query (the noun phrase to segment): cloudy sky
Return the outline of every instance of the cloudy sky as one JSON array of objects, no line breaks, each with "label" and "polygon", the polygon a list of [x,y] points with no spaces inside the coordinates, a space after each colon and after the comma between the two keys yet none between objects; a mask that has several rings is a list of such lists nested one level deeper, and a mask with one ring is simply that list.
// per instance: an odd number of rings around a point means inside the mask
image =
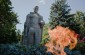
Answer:
[{"label": "cloudy sky", "polygon": [[[20,24],[17,25],[17,29],[20,29],[22,32],[24,25],[24,23],[26,19],[26,16],[28,13],[33,11],[34,6],[38,5],[39,7],[39,12],[43,17],[43,18],[47,24],[49,21],[48,19],[49,17],[51,4],[56,0],[11,0],[12,4],[13,8],[14,6],[13,11],[15,11],[17,13],[19,21],[20,21]],[[80,10],[81,11],[85,12],[85,0],[67,0],[68,5],[70,5],[71,10],[72,8],[71,13],[75,13],[75,12]]]}]

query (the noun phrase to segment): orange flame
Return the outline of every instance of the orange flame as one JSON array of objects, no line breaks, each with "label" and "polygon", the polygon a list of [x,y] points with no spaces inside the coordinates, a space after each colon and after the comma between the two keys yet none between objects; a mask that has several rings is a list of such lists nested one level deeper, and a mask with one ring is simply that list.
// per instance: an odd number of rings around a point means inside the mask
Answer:
[{"label": "orange flame", "polygon": [[77,38],[75,38],[79,35],[77,34],[73,31],[68,29],[69,28],[65,28],[61,26],[57,26],[55,29],[51,30],[49,28],[48,32],[50,36],[50,41],[47,43],[46,44],[48,51],[52,52],[54,55],[66,55],[65,51],[64,53],[64,48],[67,46],[69,46],[69,49],[72,49],[76,46],[77,42]]}]

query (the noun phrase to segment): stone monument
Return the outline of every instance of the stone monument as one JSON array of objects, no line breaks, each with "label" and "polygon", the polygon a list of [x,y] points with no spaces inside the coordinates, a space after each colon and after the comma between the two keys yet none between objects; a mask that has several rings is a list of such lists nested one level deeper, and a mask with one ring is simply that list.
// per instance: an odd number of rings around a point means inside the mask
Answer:
[{"label": "stone monument", "polygon": [[41,44],[40,43],[42,39],[43,26],[45,23],[42,16],[38,13],[38,11],[39,7],[37,6],[34,7],[34,12],[29,12],[31,13],[27,15],[26,20],[24,24],[24,31],[23,44],[27,46],[32,45],[36,44],[35,45]]}]

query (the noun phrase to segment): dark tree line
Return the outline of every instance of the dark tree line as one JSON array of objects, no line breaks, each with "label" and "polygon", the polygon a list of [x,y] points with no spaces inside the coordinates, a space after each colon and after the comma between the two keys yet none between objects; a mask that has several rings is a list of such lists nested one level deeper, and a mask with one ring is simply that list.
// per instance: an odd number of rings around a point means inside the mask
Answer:
[{"label": "dark tree line", "polygon": [[10,0],[0,0],[0,44],[3,43],[10,43],[17,42],[16,29],[16,24],[18,23],[17,14],[14,12],[13,12],[12,8],[13,10],[12,4]]}]

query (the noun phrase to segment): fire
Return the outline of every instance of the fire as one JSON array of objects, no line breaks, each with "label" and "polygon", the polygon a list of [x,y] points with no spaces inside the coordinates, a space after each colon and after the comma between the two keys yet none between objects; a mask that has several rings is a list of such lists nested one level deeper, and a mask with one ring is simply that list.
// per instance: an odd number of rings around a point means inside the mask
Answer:
[{"label": "fire", "polygon": [[50,40],[47,44],[46,42],[47,49],[48,51],[53,53],[55,55],[66,55],[65,51],[64,53],[64,48],[67,46],[69,46],[69,49],[72,49],[76,46],[77,42],[77,38],[78,34],[77,34],[73,31],[67,28],[65,28],[61,26],[57,26],[56,28],[52,30],[48,30],[49,36],[50,36]]}]

